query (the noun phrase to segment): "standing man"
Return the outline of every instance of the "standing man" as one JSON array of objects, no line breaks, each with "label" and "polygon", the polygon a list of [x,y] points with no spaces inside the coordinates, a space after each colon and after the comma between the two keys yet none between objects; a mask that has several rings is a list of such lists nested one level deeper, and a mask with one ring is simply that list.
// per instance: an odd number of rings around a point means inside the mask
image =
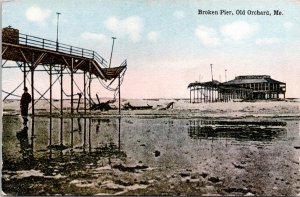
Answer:
[{"label": "standing man", "polygon": [[24,127],[27,127],[28,115],[28,110],[29,104],[31,101],[31,96],[28,92],[28,88],[26,87],[24,87],[24,93],[22,95],[20,103],[21,113],[21,115],[23,119],[23,123]]}]

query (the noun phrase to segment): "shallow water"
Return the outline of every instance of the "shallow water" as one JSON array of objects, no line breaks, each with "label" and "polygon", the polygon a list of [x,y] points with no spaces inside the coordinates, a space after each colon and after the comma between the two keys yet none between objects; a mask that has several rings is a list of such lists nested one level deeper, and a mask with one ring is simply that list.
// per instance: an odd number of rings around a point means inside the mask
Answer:
[{"label": "shallow water", "polygon": [[[106,194],[141,195],[187,195],[220,194],[243,195],[247,194],[270,195],[295,195],[300,193],[299,160],[299,152],[297,148],[300,144],[299,129],[299,120],[269,119],[238,119],[234,120],[218,119],[131,118],[115,118],[107,119],[87,118],[73,119],[74,123],[73,133],[71,130],[71,119],[52,118],[51,138],[49,133],[50,124],[49,118],[36,117],[33,132],[31,119],[28,130],[22,128],[21,119],[17,116],[3,116],[3,167],[2,176],[3,191],[8,194],[19,195],[36,195],[77,194],[83,195]],[[63,121],[62,134],[60,125]]]}]

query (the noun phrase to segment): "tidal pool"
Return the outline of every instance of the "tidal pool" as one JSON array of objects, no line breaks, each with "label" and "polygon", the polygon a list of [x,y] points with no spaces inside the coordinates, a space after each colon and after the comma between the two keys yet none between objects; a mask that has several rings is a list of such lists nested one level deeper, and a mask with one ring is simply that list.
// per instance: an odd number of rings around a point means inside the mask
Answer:
[{"label": "tidal pool", "polygon": [[215,119],[139,118],[73,118],[73,132],[71,126],[71,119],[52,118],[52,128],[50,132],[50,118],[36,117],[33,130],[30,121],[28,129],[22,128],[21,119],[17,116],[3,116],[3,155],[2,186],[4,193],[12,195],[113,195],[201,195],[205,194],[240,195],[295,195],[300,193],[299,158],[300,145],[299,128],[299,120],[295,119],[256,118],[236,119]]}]

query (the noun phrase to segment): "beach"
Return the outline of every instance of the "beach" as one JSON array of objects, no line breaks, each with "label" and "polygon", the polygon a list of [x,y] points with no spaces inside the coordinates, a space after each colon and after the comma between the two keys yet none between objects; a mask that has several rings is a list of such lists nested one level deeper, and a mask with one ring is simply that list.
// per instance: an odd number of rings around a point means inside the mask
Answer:
[{"label": "beach", "polygon": [[[58,116],[52,117],[52,132],[49,131],[49,117],[45,115],[48,109],[45,101],[41,101],[36,104],[35,130],[33,135],[31,128],[31,117],[26,135],[22,135],[22,122],[18,112],[18,100],[4,101],[3,134],[3,167],[2,176],[3,192],[12,195],[152,195],[297,195],[300,191],[299,166],[299,151],[300,144],[299,127],[300,113],[298,100],[247,102],[209,103],[190,104],[188,100],[170,99],[124,99],[121,104],[129,102],[134,106],[144,106],[151,105],[154,109],[140,110],[122,110],[120,116],[117,109],[106,111],[88,111],[86,115],[82,110],[73,118],[74,129],[71,133],[71,118],[67,115],[69,110],[68,101],[64,101],[66,117],[62,119]],[[169,102],[174,102],[173,108],[162,110]],[[60,120],[63,120],[63,132],[60,136]]]}]

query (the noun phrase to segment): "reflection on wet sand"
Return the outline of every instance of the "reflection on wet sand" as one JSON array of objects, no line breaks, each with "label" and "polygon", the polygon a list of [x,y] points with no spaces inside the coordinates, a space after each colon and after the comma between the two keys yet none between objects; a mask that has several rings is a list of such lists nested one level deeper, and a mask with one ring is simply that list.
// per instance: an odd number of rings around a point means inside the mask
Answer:
[{"label": "reflection on wet sand", "polygon": [[[117,130],[118,128],[118,146],[111,142],[108,142],[98,146],[92,143],[96,139],[92,139],[94,134],[98,135],[101,131],[101,122],[107,123],[111,123],[109,119],[103,119],[81,118],[77,118],[78,128],[76,128],[70,131],[70,142],[67,142],[67,139],[63,140],[65,141],[59,145],[57,145],[49,144],[48,148],[51,150],[56,149],[54,150],[58,150],[71,149],[73,152],[73,149],[80,150],[84,153],[88,150],[89,154],[93,151],[100,152],[98,151],[102,149],[106,150],[109,146],[111,150],[116,149],[120,151],[121,151],[120,135],[121,131],[121,118],[118,118],[118,127],[114,124],[108,129],[113,130]],[[77,135],[81,139],[81,146],[78,146],[79,141],[74,142],[74,135]],[[97,122],[95,129],[95,133],[93,130],[93,122]],[[52,140],[53,136],[49,135],[50,139],[49,142],[50,142],[54,141]],[[70,146],[64,145],[65,144],[70,144]],[[70,120],[72,124],[72,117]],[[83,128],[82,126],[82,121],[84,126]],[[74,147],[74,143],[77,146],[75,147]]]},{"label": "reflection on wet sand", "polygon": [[[294,148],[288,145],[298,139],[298,126],[296,121],[290,122],[268,120],[263,122],[246,120],[240,121],[224,120],[210,121],[203,119],[182,119],[160,118],[153,119],[119,118],[92,118],[86,117],[74,118],[74,129],[72,125],[72,118],[64,119],[63,140],[61,142],[60,129],[60,118],[53,118],[52,129],[50,133],[47,123],[51,124],[48,118],[41,117],[36,119],[35,130],[35,137],[31,137],[31,127],[16,134],[16,129],[12,130],[6,129],[4,139],[5,146],[4,151],[3,180],[4,191],[14,195],[79,195],[113,194],[120,195],[190,195],[215,194],[227,195],[264,194],[295,194],[298,174],[292,171],[298,168],[295,158]],[[272,190],[275,186],[280,188],[280,192]],[[225,146],[223,139],[229,139]],[[282,167],[284,161],[287,165]]]},{"label": "reflection on wet sand", "polygon": [[25,168],[26,169],[30,168],[33,160],[33,141],[32,139],[32,144],[29,143],[28,134],[28,127],[24,127],[21,131],[17,132],[17,139],[19,140],[20,146],[20,151],[22,155],[22,161]]},{"label": "reflection on wet sand", "polygon": [[197,120],[190,120],[189,125],[188,132],[190,137],[194,139],[210,139],[214,138],[223,139],[221,138],[228,139],[234,139],[238,141],[269,141],[286,135],[286,122],[270,121],[219,121]]},{"label": "reflection on wet sand", "polygon": [[[29,169],[35,167],[31,162],[39,160],[41,162],[46,159],[45,154],[40,154],[47,151],[48,159],[52,160],[56,158],[68,158],[71,156],[78,156],[78,160],[82,160],[79,158],[88,151],[90,157],[96,156],[98,157],[116,155],[124,157],[125,153],[121,151],[121,117],[107,128],[111,133],[114,129],[118,134],[118,140],[116,143],[108,139],[109,140],[102,139],[102,143],[97,143],[97,134],[101,133],[100,123],[104,122],[103,126],[107,127],[107,123],[111,123],[109,119],[78,118],[78,130],[76,129],[70,132],[64,130],[64,133],[54,133],[57,132],[56,128],[52,128],[53,124],[53,118],[49,118],[49,123],[51,130],[49,130],[47,144],[40,140],[46,135],[38,132],[33,136],[28,133],[36,133],[31,129],[38,129],[39,127],[30,127],[32,128],[25,127],[20,131],[16,132],[16,136],[20,147],[19,153],[21,153],[22,161],[17,161],[18,165],[12,165],[18,168],[14,170]],[[4,160],[4,169],[8,169],[12,166]],[[94,130],[92,123],[96,121],[97,123],[96,127]],[[64,119],[64,121],[72,121],[72,119]],[[81,126],[82,121],[84,126],[83,130]],[[77,131],[81,131],[81,128],[84,132],[75,132]],[[63,134],[64,139],[61,138]],[[59,135],[59,141],[57,138]]]}]

